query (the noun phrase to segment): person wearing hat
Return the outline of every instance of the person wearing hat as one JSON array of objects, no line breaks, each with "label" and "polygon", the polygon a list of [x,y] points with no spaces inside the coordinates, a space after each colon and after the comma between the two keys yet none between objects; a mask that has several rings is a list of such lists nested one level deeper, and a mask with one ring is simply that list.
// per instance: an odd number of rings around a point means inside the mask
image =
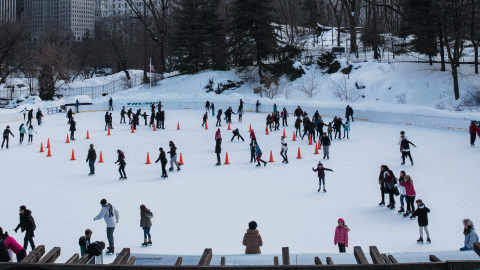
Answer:
[{"label": "person wearing hat", "polygon": [[25,231],[24,246],[23,246],[26,251],[27,249],[29,241],[33,252],[34,248],[35,250],[35,245],[33,240],[34,234],[34,230],[36,229],[36,225],[33,216],[31,215],[31,211],[27,209],[25,205],[20,206],[20,222],[14,230],[17,234],[19,228],[21,228],[22,233],[23,232]]},{"label": "person wearing hat", "polygon": [[471,147],[472,145],[473,147],[476,139],[477,128],[478,130],[476,123],[475,119],[474,121],[473,119],[469,128],[470,138]]},{"label": "person wearing hat", "polygon": [[313,171],[316,172],[318,171],[319,183],[319,188],[317,192],[319,192],[320,191],[322,186],[322,181],[324,186],[323,191],[326,192],[325,185],[325,170],[333,172],[333,170],[323,167],[323,165],[320,161],[317,166],[317,168],[312,168]]},{"label": "person wearing hat", "polygon": [[473,250],[473,244],[479,242],[478,236],[474,228],[473,222],[469,219],[464,219],[463,222],[464,227],[464,231],[463,233],[465,236],[464,247],[460,248],[460,252],[461,251]]},{"label": "person wearing hat", "polygon": [[90,148],[89,148],[87,157],[86,162],[89,162],[90,172],[88,175],[94,175],[95,173],[95,169],[94,165],[96,160],[96,152],[93,144],[90,144]]},{"label": "person wearing hat", "polygon": [[263,246],[263,242],[260,234],[257,228],[257,224],[255,221],[251,221],[248,225],[249,225],[249,228],[245,234],[242,243],[245,247],[246,246],[245,250],[245,254],[261,254],[261,250],[260,247]]},{"label": "person wearing hat", "polygon": [[103,218],[105,220],[107,227],[107,237],[109,245],[108,250],[105,254],[114,254],[114,238],[113,233],[118,222],[119,220],[119,213],[115,207],[113,207],[109,202],[108,204],[106,199],[103,199],[99,202],[102,206],[101,212],[94,218],[94,221],[99,220]]},{"label": "person wearing hat", "polygon": [[335,230],[334,243],[336,245],[338,244],[340,254],[341,253],[346,253],[345,248],[348,247],[348,233],[350,230],[346,224],[345,226],[345,221],[343,218],[339,218],[341,219],[338,219],[338,225]]},{"label": "person wearing hat", "polygon": [[157,162],[160,161],[162,166],[162,173],[161,177],[164,178],[168,178],[167,172],[166,170],[166,166],[168,162],[167,163],[166,155],[162,147],[159,148],[160,153],[158,158],[155,163],[159,163]]},{"label": "person wearing hat", "polygon": [[10,129],[10,126],[7,126],[3,133],[3,141],[1,146],[2,150],[5,142],[6,142],[6,148],[9,148],[8,144],[9,142],[9,137],[10,133],[14,138],[14,136]]},{"label": "person wearing hat", "polygon": [[74,121],[74,117],[71,117],[70,122],[70,127],[69,129],[71,133],[70,140],[73,140],[71,141],[75,140],[74,136],[74,132],[76,131],[76,122]]}]

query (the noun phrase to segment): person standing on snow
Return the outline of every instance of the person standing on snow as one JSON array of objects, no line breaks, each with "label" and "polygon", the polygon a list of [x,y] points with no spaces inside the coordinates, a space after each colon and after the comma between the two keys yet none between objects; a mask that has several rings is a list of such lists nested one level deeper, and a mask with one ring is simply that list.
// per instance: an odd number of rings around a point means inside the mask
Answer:
[{"label": "person standing on snow", "polygon": [[75,104],[76,108],[76,112],[79,113],[79,106],[80,104],[78,99],[77,99]]},{"label": "person standing on snow", "polygon": [[147,118],[148,116],[145,111],[142,115],[143,119],[144,117],[145,126],[149,124],[147,124]]},{"label": "person standing on snow", "polygon": [[265,161],[261,159],[262,153],[262,152],[260,148],[256,142],[254,144],[255,147],[256,159],[258,163],[256,166],[261,166],[260,162],[263,162],[264,164],[265,167],[267,163],[266,161],[265,163]]},{"label": "person standing on snow", "polygon": [[96,152],[93,144],[90,144],[90,148],[89,148],[87,157],[86,162],[89,162],[90,173],[87,175],[94,175],[95,173],[95,166],[94,166],[96,159]]},{"label": "person standing on snow", "polygon": [[285,107],[284,107],[281,113],[282,121],[282,127],[286,126],[288,127],[287,119],[288,117],[288,113]]},{"label": "person standing on snow", "polygon": [[37,133],[34,129],[32,125],[30,125],[28,129],[28,144],[32,144],[31,143],[33,144],[33,134],[35,131],[35,135]]},{"label": "person standing on snow", "polygon": [[411,155],[410,152],[409,144],[414,145],[412,146],[416,147],[415,145],[406,139],[404,135],[402,135],[401,138],[402,139],[400,145],[401,145],[402,155],[402,161],[401,165],[405,165],[405,157],[407,157],[408,156],[411,162],[412,167],[413,165],[413,160]]},{"label": "person standing on snow", "polygon": [[429,236],[429,232],[427,227],[428,225],[428,216],[427,216],[430,211],[430,209],[426,207],[422,200],[418,199],[417,201],[416,199],[417,208],[414,212],[410,218],[414,218],[418,216],[418,223],[419,227],[420,237],[417,241],[417,243],[423,243],[423,230],[425,230],[427,237],[427,243],[431,243],[431,240]]},{"label": "person standing on snow", "polygon": [[[150,229],[152,225],[151,218],[154,218],[153,214],[146,206],[142,204],[140,207],[140,213],[141,217],[140,222],[140,228],[141,226],[144,232],[144,243],[142,243],[142,246],[145,246],[152,245],[152,242],[150,233]],[[148,236],[148,240],[147,242],[147,238]]]},{"label": "person standing on snow", "polygon": [[405,211],[404,204],[404,200],[406,200],[406,196],[405,181],[405,175],[406,175],[405,171],[402,170],[400,173],[399,179],[398,180],[398,184],[395,186],[397,187],[399,192],[400,198],[401,207],[398,213],[404,213]]},{"label": "person standing on snow", "polygon": [[126,114],[125,110],[125,106],[124,105],[120,113],[121,116],[120,125],[122,122],[123,119],[123,123],[127,123],[125,121],[125,114]]},{"label": "person standing on snow", "polygon": [[162,169],[162,173],[161,177],[163,178],[167,178],[168,177],[166,169],[167,162],[166,155],[162,147],[159,148],[160,153],[158,159],[154,162],[157,163],[158,163],[159,160],[161,163]]},{"label": "person standing on snow", "polygon": [[25,133],[25,127],[23,123],[22,123],[19,128],[20,136],[19,144],[23,144],[23,141]]},{"label": "person standing on snow", "polygon": [[332,133],[333,129],[332,127],[332,123],[330,122],[327,127],[328,137],[329,135],[330,140],[333,140]]},{"label": "person standing on snow", "polygon": [[344,219],[340,218],[339,220],[338,218],[338,225],[335,230],[334,243],[336,246],[338,243],[339,251],[340,253],[344,253],[346,252],[345,248],[348,247],[348,233],[350,230],[346,224],[345,226],[345,222]]},{"label": "person standing on snow", "polygon": [[282,163],[284,163],[288,164],[288,160],[287,153],[288,149],[287,144],[284,139],[286,138],[283,136],[281,136],[281,150],[280,154],[283,158],[283,159]]},{"label": "person standing on snow", "polygon": [[10,126],[7,126],[3,133],[3,141],[1,146],[2,150],[5,142],[6,142],[6,147],[8,150],[9,146],[9,135],[12,135],[14,138],[14,136],[10,129]]},{"label": "person standing on snow", "polygon": [[207,122],[208,117],[208,113],[206,112],[203,117],[203,121],[202,126],[203,128]]},{"label": "person standing on snow", "polygon": [[109,102],[109,107],[108,111],[111,111],[109,110],[113,111],[114,110],[113,107],[113,102],[112,97],[110,97]]},{"label": "person standing on snow", "polygon": [[36,115],[37,120],[37,124],[40,126],[41,126],[43,115],[40,109],[38,108]]},{"label": "person standing on snow", "polygon": [[243,105],[244,103],[242,99],[240,99],[239,109],[243,109]]},{"label": "person standing on snow", "polygon": [[119,164],[119,168],[118,170],[120,174],[120,178],[118,179],[127,179],[125,171],[126,162],[125,161],[125,156],[124,152],[119,149],[117,151],[118,157],[117,161],[113,164]]},{"label": "person standing on snow", "polygon": [[238,128],[232,131],[233,135],[232,139],[230,140],[233,141],[233,139],[237,136],[238,141],[241,137],[242,141],[244,141],[244,138],[240,135],[239,130]]},{"label": "person standing on snow", "polygon": [[352,119],[352,121],[354,121],[353,116],[353,109],[348,105],[347,104],[346,110],[345,117],[347,120],[348,121],[349,121],[349,117],[353,118]]},{"label": "person standing on snow", "polygon": [[[73,116],[73,112],[71,108],[70,108],[67,113],[66,116],[68,119],[67,125],[68,124],[70,124],[70,122]],[[27,121],[27,127],[29,123]]]},{"label": "person standing on snow", "polygon": [[70,123],[70,127],[69,129],[71,133],[70,140],[73,140],[71,141],[75,140],[74,136],[74,132],[76,131],[76,122],[74,121],[74,117],[71,117]]},{"label": "person standing on snow", "polygon": [[26,107],[20,112],[23,113],[24,117],[24,122],[26,119],[26,115],[28,111],[28,110]]},{"label": "person standing on snow", "polygon": [[317,168],[313,168],[312,166],[312,170],[315,172],[318,172],[319,182],[319,188],[317,192],[319,192],[322,188],[322,181],[323,183],[323,191],[326,192],[325,185],[325,171],[329,171],[333,172],[333,170],[323,167],[323,165],[320,161],[317,166]]},{"label": "person standing on snow", "polygon": [[110,123],[109,125],[110,120],[110,116],[108,112],[108,110],[105,114],[104,119],[105,117],[105,130],[107,130],[107,127],[110,127]]},{"label": "person standing on snow", "polygon": [[[30,124],[32,124],[33,114],[33,109],[30,109],[28,113],[28,120],[26,124],[28,126]],[[68,117],[71,118],[71,117],[72,116]]]},{"label": "person standing on snow", "polygon": [[465,236],[464,247],[460,248],[460,252],[461,251],[473,250],[474,248],[473,244],[479,242],[478,236],[474,228],[473,222],[469,219],[464,219],[463,221],[464,229],[463,233]]},{"label": "person standing on snow", "polygon": [[127,115],[129,119],[129,123],[131,123],[133,111],[132,112],[132,108],[129,108],[128,113],[127,111]]},{"label": "person standing on snow", "polygon": [[20,222],[14,230],[17,234],[19,227],[23,233],[25,230],[24,246],[23,246],[26,251],[29,243],[30,243],[33,252],[34,248],[35,250],[35,245],[33,239],[36,226],[33,216],[31,215],[31,211],[27,209],[25,205],[20,206]]},{"label": "person standing on snow", "polygon": [[106,199],[102,199],[100,202],[102,208],[100,212],[94,219],[94,221],[99,220],[103,218],[106,223],[107,227],[107,237],[109,245],[108,249],[106,253],[107,254],[114,254],[114,236],[113,234],[116,227],[116,225],[119,221],[119,213],[115,207],[113,207],[109,202],[108,204]]},{"label": "person standing on snow", "polygon": [[477,122],[473,120],[471,123],[470,128],[469,126],[470,140],[471,146],[475,146],[474,145],[476,138],[477,128],[478,130],[476,123]]},{"label": "person standing on snow", "polygon": [[159,117],[160,121],[160,127],[161,129],[165,129],[164,125],[165,119],[165,112],[166,111],[162,110],[161,109]]},{"label": "person standing on snow", "polygon": [[386,193],[390,194],[389,195],[389,205],[387,205],[387,208],[390,208],[391,210],[395,209],[395,203],[396,205],[395,198],[395,189],[394,191],[395,186],[398,182],[397,179],[392,170],[388,170],[387,175],[387,176],[385,179],[385,183]]},{"label": "person standing on snow", "polygon": [[113,124],[112,126],[113,122],[113,117],[111,112],[109,115],[109,123],[110,129],[113,129]]},{"label": "person standing on snow", "polygon": [[323,159],[327,158],[328,160],[329,158],[329,147],[331,142],[329,137],[328,137],[326,133],[323,133],[323,136],[320,141],[321,145],[323,149]]},{"label": "person standing on snow", "polygon": [[219,111],[218,109],[217,116],[217,120],[216,124],[217,128],[219,126],[221,126],[221,121],[222,109],[220,109]]},{"label": "person standing on snow", "polygon": [[166,152],[170,154],[170,166],[169,171],[173,171],[174,167],[173,168],[174,164],[175,164],[177,168],[177,171],[180,171],[180,165],[177,161],[177,156],[176,151],[177,149],[173,141],[169,141],[170,152]]},{"label": "person standing on snow", "polygon": [[299,105],[296,110],[294,112],[294,116],[298,117],[302,117],[303,115],[303,111],[300,107]]},{"label": "person standing on snow", "polygon": [[273,107],[273,111],[275,114],[278,110],[276,103],[274,103]]}]

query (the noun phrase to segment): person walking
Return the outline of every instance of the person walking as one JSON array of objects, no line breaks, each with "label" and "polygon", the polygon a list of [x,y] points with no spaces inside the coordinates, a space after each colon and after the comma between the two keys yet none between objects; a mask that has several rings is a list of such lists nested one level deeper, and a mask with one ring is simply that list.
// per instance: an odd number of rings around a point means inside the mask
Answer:
[{"label": "person walking", "polygon": [[80,255],[81,257],[85,254],[87,253],[89,245],[91,244],[91,237],[93,233],[90,229],[86,229],[85,231],[85,235],[80,237],[79,240],[80,251]]},{"label": "person walking", "polygon": [[33,133],[35,132],[36,135],[38,133],[34,130],[33,125],[30,125],[28,129],[28,145],[31,144],[33,144]]},{"label": "person walking", "polygon": [[113,107],[113,102],[112,97],[110,97],[109,102],[109,107],[108,111],[111,111],[109,110],[113,111],[114,110]]},{"label": "person walking", "polygon": [[287,153],[288,149],[287,144],[285,141],[285,137],[283,136],[281,136],[281,150],[280,154],[283,158],[282,164],[283,163],[284,163],[288,164],[288,160]]},{"label": "person walking", "polygon": [[246,246],[245,250],[245,254],[261,254],[261,250],[260,247],[263,246],[263,242],[260,234],[257,228],[257,224],[255,221],[251,221],[248,225],[249,225],[249,228],[245,234],[242,242],[243,246]]},{"label": "person walking", "polygon": [[21,262],[26,256],[26,249],[19,244],[13,237],[9,236],[7,231],[3,232],[3,230],[0,226],[0,240],[4,243],[6,248],[11,250],[12,252],[16,254],[16,256],[17,262]]},{"label": "person walking", "polygon": [[70,140],[74,141],[72,140],[75,140],[74,135],[75,130],[76,132],[76,122],[74,121],[74,117],[72,117],[70,121],[70,127],[69,129],[71,134],[70,139]]},{"label": "person walking", "polygon": [[28,120],[26,124],[28,126],[30,124],[32,124],[33,114],[33,109],[30,109],[28,112]]},{"label": "person walking", "polygon": [[19,128],[20,135],[19,144],[23,144],[24,136],[26,131],[25,128],[24,124],[22,123]]},{"label": "person walking", "polygon": [[473,222],[469,219],[464,219],[463,221],[464,229],[463,234],[465,235],[464,246],[465,247],[460,248],[460,252],[461,251],[473,250],[474,248],[473,244],[479,242],[479,239],[477,234],[474,228]]},{"label": "person walking", "polygon": [[[154,218],[153,214],[146,206],[142,204],[140,207],[140,217],[141,215],[140,224],[140,228],[141,226],[144,232],[144,243],[142,243],[142,246],[145,246],[152,245],[152,242],[150,233],[150,229],[152,226],[151,218]],[[148,240],[147,242],[147,238],[148,236]]]},{"label": "person walking", "polygon": [[262,152],[258,144],[257,143],[256,141],[254,144],[255,145],[256,159],[256,160],[258,164],[255,166],[261,166],[260,162],[263,162],[264,164],[264,168],[267,164],[267,162],[265,162],[265,161],[261,159],[262,153]]},{"label": "person walking", "polygon": [[120,124],[122,124],[122,119],[123,121],[124,125],[126,123],[125,121],[125,117],[126,113],[125,111],[125,107],[124,105],[120,113],[121,117]]},{"label": "person walking", "polygon": [[163,110],[160,111],[159,119],[160,123],[160,127],[161,129],[165,129],[164,125],[165,121],[165,111]]},{"label": "person walking", "polygon": [[6,147],[8,150],[9,146],[9,135],[12,135],[13,138],[14,136],[10,129],[10,126],[7,126],[3,133],[3,141],[1,147],[3,149],[5,141],[6,143]]},{"label": "person walking", "polygon": [[399,192],[400,198],[401,207],[398,213],[404,213],[405,211],[404,204],[404,200],[406,200],[406,196],[405,181],[405,171],[402,170],[400,173],[399,179],[398,180],[398,184],[395,186],[397,187]]},{"label": "person walking", "polygon": [[118,179],[127,179],[125,172],[125,167],[126,165],[124,152],[119,149],[117,151],[118,157],[117,161],[114,163],[116,164],[118,163],[119,164],[119,168],[118,170],[120,174],[120,178]]},{"label": "person walking", "polygon": [[113,126],[113,117],[112,113],[109,113],[109,125],[110,129],[114,129]]},{"label": "person walking", "polygon": [[170,166],[169,171],[173,171],[174,169],[174,164],[176,165],[177,169],[177,171],[180,171],[180,165],[177,161],[177,156],[176,151],[177,149],[173,141],[169,141],[170,152],[166,152],[170,154]]},{"label": "person walking", "polygon": [[476,138],[477,128],[478,130],[476,123],[475,119],[474,121],[473,119],[471,122],[470,128],[469,126],[470,140],[471,146],[475,146],[474,145]]},{"label": "person walking", "polygon": [[117,209],[112,205],[109,202],[108,204],[106,199],[102,199],[100,202],[102,208],[100,212],[94,219],[94,221],[99,220],[103,218],[107,226],[107,237],[109,245],[106,254],[114,254],[114,236],[113,234],[116,227],[116,225],[119,221],[119,213]]},{"label": "person walking", "polygon": [[163,148],[161,146],[159,149],[160,153],[158,158],[155,163],[158,163],[159,160],[161,163],[162,169],[162,173],[161,177],[164,178],[168,178],[167,172],[166,169],[167,162],[166,155]]},{"label": "person walking", "polygon": [[39,107],[36,114],[37,122],[37,123],[40,127],[41,126],[43,115]]},{"label": "person walking", "polygon": [[407,206],[407,210],[405,214],[402,216],[406,217],[408,216],[415,211],[414,203],[416,194],[413,183],[413,181],[409,175],[405,175],[404,179],[405,179],[404,183],[403,184],[401,183],[400,185],[405,187],[406,198]]},{"label": "person walking", "polygon": [[216,138],[218,137],[216,136],[215,135],[216,139],[215,152],[217,156],[217,162],[218,163],[214,164],[218,166],[221,165],[221,161],[220,157],[221,151],[221,144],[222,140],[220,136],[220,138]]},{"label": "person walking", "polygon": [[322,181],[323,183],[323,191],[326,192],[325,185],[325,171],[329,171],[334,172],[331,169],[323,167],[323,165],[320,161],[317,165],[317,168],[313,168],[312,166],[312,170],[315,172],[318,172],[319,184],[319,188],[317,192],[321,192],[320,191],[322,188]]},{"label": "person walking", "polygon": [[235,138],[236,136],[238,141],[241,137],[242,141],[244,141],[244,138],[240,135],[239,130],[237,127],[236,129],[232,131],[233,135],[232,139],[231,140],[232,142],[234,138]]},{"label": "person walking", "polygon": [[94,175],[95,173],[95,166],[94,166],[96,159],[96,152],[93,144],[90,144],[90,147],[88,151],[86,162],[90,163],[89,164],[90,172],[88,175]]},{"label": "person walking", "polygon": [[338,221],[338,225],[335,230],[334,240],[334,244],[337,245],[338,243],[339,251],[340,253],[344,253],[346,252],[345,248],[348,247],[348,233],[350,230],[346,224],[345,226],[345,221],[343,218],[339,218]]},{"label": "person walking", "polygon": [[286,126],[288,127],[287,119],[288,117],[288,113],[285,107],[284,107],[281,113],[282,121],[282,125],[283,127]]},{"label": "person walking", "polygon": [[430,211],[430,209],[426,207],[422,200],[418,199],[416,200],[417,208],[416,210],[415,210],[410,218],[413,218],[418,217],[418,223],[419,227],[420,237],[417,241],[419,243],[423,243],[423,230],[425,230],[427,237],[427,243],[431,243],[431,240],[429,236],[429,232],[427,227],[428,225],[428,214]]},{"label": "person walking", "polygon": [[402,139],[400,145],[401,145],[402,157],[402,161],[401,165],[405,165],[405,157],[407,157],[408,156],[411,162],[412,167],[413,165],[413,160],[411,155],[410,150],[409,144],[414,145],[412,146],[416,147],[415,145],[406,139],[404,135],[401,136]]},{"label": "person walking", "polygon": [[294,125],[296,130],[295,133],[295,137],[301,136],[302,134],[301,129],[301,125],[302,121],[300,117],[297,117],[297,118]]},{"label": "person walking", "polygon": [[325,132],[324,134],[323,132],[323,136],[320,141],[321,145],[323,149],[323,159],[327,158],[328,160],[329,158],[329,147],[331,143],[330,139]]},{"label": "person walking", "polygon": [[240,99],[240,101],[239,108],[242,109],[243,109],[243,105],[245,102],[244,103],[242,99]]},{"label": "person walking", "polygon": [[[380,203],[379,204],[380,206],[385,205],[385,189],[386,191],[385,184],[385,180],[388,174],[388,171],[389,169],[387,165],[381,165],[379,177],[378,181],[379,181],[380,188],[382,199]],[[408,199],[407,201],[407,208],[408,206]]]},{"label": "person walking", "polygon": [[27,209],[25,205],[20,206],[20,222],[14,230],[17,234],[19,228],[21,229],[21,233],[25,231],[24,243],[23,247],[26,251],[29,243],[30,243],[33,252],[34,248],[35,250],[35,245],[33,240],[34,234],[36,227],[35,221],[32,215],[31,216],[31,211]]}]

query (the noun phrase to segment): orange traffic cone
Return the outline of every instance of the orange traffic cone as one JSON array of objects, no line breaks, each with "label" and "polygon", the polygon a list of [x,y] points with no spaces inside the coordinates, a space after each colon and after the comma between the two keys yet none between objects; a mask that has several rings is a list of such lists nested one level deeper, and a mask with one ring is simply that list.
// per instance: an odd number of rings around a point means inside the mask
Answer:
[{"label": "orange traffic cone", "polygon": [[180,130],[179,122],[177,122],[177,130]]},{"label": "orange traffic cone", "polygon": [[100,151],[100,155],[98,163],[99,162],[100,163],[104,163],[103,158],[102,151]]},{"label": "orange traffic cone", "polygon": [[292,141],[296,141],[296,136],[294,131],[293,133],[293,137]]},{"label": "orange traffic cone", "polygon": [[249,126],[249,132],[251,132],[252,131],[251,124]]},{"label": "orange traffic cone", "polygon": [[320,140],[318,143],[318,149],[321,150],[322,149]]},{"label": "orange traffic cone", "polygon": [[268,125],[266,128],[266,135],[269,135]]},{"label": "orange traffic cone", "polygon": [[273,158],[272,149],[270,152],[270,158],[268,162],[274,162]]},{"label": "orange traffic cone", "polygon": [[283,128],[283,137],[287,138],[286,137],[285,128],[284,130]]},{"label": "orange traffic cone", "polygon": [[50,144],[49,139],[48,137],[47,146],[46,148],[50,148]]},{"label": "orange traffic cone", "polygon": [[44,152],[43,147],[43,143],[41,143],[40,152],[40,153]]},{"label": "orange traffic cone", "polygon": [[297,159],[302,159],[300,149],[300,147],[298,147],[298,152]]},{"label": "orange traffic cone", "polygon": [[48,148],[48,152],[47,157],[51,157],[52,156],[51,153],[50,148]]},{"label": "orange traffic cone", "polygon": [[145,164],[151,164],[149,154],[149,152],[147,152],[147,159]]},{"label": "orange traffic cone", "polygon": [[180,162],[179,163],[180,165],[184,165],[182,153],[180,153]]},{"label": "orange traffic cone", "polygon": [[69,137],[67,133],[67,136],[66,143],[70,143]]},{"label": "orange traffic cone", "polygon": [[72,148],[72,156],[70,160],[77,160],[75,158],[74,151]]},{"label": "orange traffic cone", "polygon": [[230,163],[229,164],[228,151],[226,154],[225,163],[223,164],[229,165]]},{"label": "orange traffic cone", "polygon": [[86,139],[90,139],[89,135],[89,131],[87,129],[87,134]]},{"label": "orange traffic cone", "polygon": [[307,145],[313,145],[312,140],[312,138],[310,134],[309,137],[309,144]]},{"label": "orange traffic cone", "polygon": [[133,124],[131,127],[132,132],[131,130],[131,133],[135,133]]},{"label": "orange traffic cone", "polygon": [[228,123],[228,129],[226,130],[231,130],[230,123]]},{"label": "orange traffic cone", "polygon": [[155,122],[153,125],[153,131],[154,131],[158,130],[156,128]]},{"label": "orange traffic cone", "polygon": [[317,144],[315,144],[315,150],[314,154],[319,154]]},{"label": "orange traffic cone", "polygon": [[107,136],[110,136],[111,135],[110,128],[111,127],[108,127],[108,131]]},{"label": "orange traffic cone", "polygon": [[205,130],[208,130],[208,122],[204,123],[207,124],[205,126]]}]

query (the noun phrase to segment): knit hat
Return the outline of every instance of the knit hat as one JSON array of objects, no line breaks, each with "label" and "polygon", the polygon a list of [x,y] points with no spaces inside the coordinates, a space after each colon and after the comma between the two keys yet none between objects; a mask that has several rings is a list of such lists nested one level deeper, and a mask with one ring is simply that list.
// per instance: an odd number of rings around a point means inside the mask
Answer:
[{"label": "knit hat", "polygon": [[343,222],[341,223],[345,224],[345,220],[343,218],[339,218],[338,221],[339,222]]},{"label": "knit hat", "polygon": [[21,205],[23,206],[20,206],[20,210],[27,210],[26,206],[25,205]]},{"label": "knit hat", "polygon": [[467,226],[473,227],[473,222],[469,219],[464,219],[463,222],[464,225],[469,225]]},{"label": "knit hat", "polygon": [[319,162],[317,166],[323,166],[322,162]]}]

